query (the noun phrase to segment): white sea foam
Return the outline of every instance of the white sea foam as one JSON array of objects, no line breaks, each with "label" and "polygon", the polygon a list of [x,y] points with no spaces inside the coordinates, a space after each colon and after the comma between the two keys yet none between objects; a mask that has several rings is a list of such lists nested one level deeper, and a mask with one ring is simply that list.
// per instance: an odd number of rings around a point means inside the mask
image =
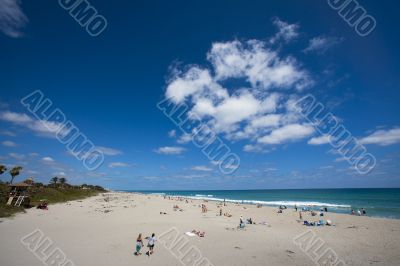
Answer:
[{"label": "white sea foam", "polygon": [[350,205],[342,204],[335,204],[322,202],[312,201],[270,201],[248,200],[243,200],[227,199],[212,197],[212,195],[205,195],[197,194],[194,196],[181,196],[179,197],[184,197],[192,199],[206,200],[215,201],[223,201],[236,203],[257,204],[277,206],[285,205],[286,206],[293,206],[297,205],[299,207],[309,207],[307,206],[316,207],[320,207],[343,208],[348,208],[352,207]]}]

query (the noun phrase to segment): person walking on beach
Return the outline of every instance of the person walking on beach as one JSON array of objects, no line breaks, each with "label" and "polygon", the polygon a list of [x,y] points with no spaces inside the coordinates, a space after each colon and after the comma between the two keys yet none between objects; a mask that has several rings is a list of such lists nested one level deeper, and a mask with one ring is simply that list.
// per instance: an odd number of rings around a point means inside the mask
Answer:
[{"label": "person walking on beach", "polygon": [[153,255],[154,250],[154,246],[156,241],[155,235],[156,234],[152,233],[152,236],[147,238],[148,239],[148,243],[147,247],[149,248],[148,255],[149,257],[152,253]]},{"label": "person walking on beach", "polygon": [[140,233],[136,241],[136,250],[135,255],[140,255],[143,253],[140,253],[140,251],[143,246],[142,234]]},{"label": "person walking on beach", "polygon": [[296,212],[297,212],[297,206],[296,203],[294,207]]},{"label": "person walking on beach", "polygon": [[299,211],[299,218],[301,222],[302,220],[302,211]]}]

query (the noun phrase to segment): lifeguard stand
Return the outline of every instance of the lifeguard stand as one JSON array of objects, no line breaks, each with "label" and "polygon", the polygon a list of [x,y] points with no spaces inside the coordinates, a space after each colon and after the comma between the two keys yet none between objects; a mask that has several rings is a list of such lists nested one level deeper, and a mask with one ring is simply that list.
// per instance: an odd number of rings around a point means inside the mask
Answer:
[{"label": "lifeguard stand", "polygon": [[26,202],[29,197],[28,188],[32,186],[33,185],[23,182],[19,183],[11,184],[9,185],[10,189],[9,196],[8,198],[7,205],[13,205],[19,207],[24,201]]}]

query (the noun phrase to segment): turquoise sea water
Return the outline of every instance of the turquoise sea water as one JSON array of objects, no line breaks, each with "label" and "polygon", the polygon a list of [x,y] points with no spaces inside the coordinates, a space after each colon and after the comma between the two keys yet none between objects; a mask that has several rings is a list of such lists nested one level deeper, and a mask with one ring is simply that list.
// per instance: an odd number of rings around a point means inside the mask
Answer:
[{"label": "turquoise sea water", "polygon": [[378,189],[285,189],[263,190],[223,190],[179,191],[128,191],[131,192],[137,192],[155,194],[182,196],[198,199],[217,200],[233,202],[241,202],[253,204],[259,203],[265,205],[274,206],[285,205],[292,208],[295,204],[298,206],[311,206],[312,209],[318,210],[322,207],[328,207],[328,211],[343,213],[350,213],[352,208],[356,211],[361,208],[365,208],[368,216],[392,218],[400,219],[400,188],[380,188]]}]

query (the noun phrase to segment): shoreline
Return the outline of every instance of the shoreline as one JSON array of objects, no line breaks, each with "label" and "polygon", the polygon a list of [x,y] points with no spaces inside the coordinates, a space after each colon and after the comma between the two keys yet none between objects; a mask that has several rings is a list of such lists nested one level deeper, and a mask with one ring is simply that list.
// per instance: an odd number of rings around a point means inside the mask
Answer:
[{"label": "shoreline", "polygon": [[[208,197],[201,198],[194,196],[181,195],[165,194],[168,192],[163,192],[155,193],[151,192],[147,193],[138,191],[111,191],[109,192],[122,193],[131,193],[141,195],[159,196],[161,197],[165,196],[186,198],[193,200],[202,201],[204,200],[214,202],[223,202],[223,199],[207,198]],[[330,213],[353,216],[356,217],[367,217],[381,219],[396,220],[400,220],[400,216],[396,217],[373,215],[353,215],[349,213],[339,212],[335,211],[331,206],[327,205],[298,205],[299,211],[303,207],[310,207],[313,211],[319,212],[320,207],[326,206],[329,208],[328,211]],[[226,199],[226,202],[237,204],[252,206],[256,206],[258,203],[251,203],[254,202],[258,202],[255,200],[243,200],[244,202],[241,200],[230,199]],[[260,203],[264,207],[268,207],[273,209],[277,209],[281,205],[285,204],[276,204],[276,205]],[[294,205],[287,205],[287,209],[290,210],[294,209]],[[347,206],[346,208],[350,208],[350,205]],[[284,200],[276,202],[284,202]]]}]

